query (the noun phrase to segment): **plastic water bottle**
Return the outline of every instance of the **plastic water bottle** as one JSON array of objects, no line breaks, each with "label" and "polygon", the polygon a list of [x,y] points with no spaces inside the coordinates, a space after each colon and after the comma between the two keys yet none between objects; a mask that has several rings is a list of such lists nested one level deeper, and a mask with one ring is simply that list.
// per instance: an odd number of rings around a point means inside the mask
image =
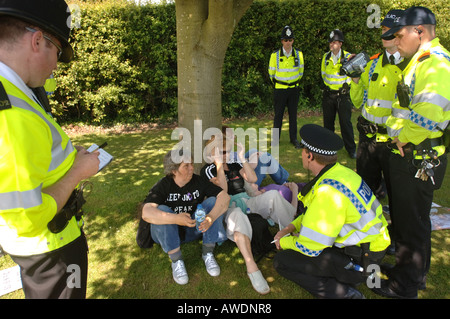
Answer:
[{"label": "plastic water bottle", "polygon": [[198,231],[199,229],[200,224],[204,221],[206,216],[206,212],[203,208],[201,204],[198,204],[197,206],[197,210],[196,210],[194,215],[196,222],[196,227]]},{"label": "plastic water bottle", "polygon": [[345,269],[350,270],[354,270],[356,271],[363,272],[363,268],[359,265],[355,264],[352,262],[351,262],[346,266],[344,267]]}]

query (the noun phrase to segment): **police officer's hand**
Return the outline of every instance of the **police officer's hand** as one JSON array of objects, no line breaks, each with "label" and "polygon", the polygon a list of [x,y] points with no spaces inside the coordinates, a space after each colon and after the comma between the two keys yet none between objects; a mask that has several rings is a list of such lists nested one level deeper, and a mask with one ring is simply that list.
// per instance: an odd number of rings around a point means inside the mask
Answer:
[{"label": "police officer's hand", "polygon": [[286,236],[286,232],[285,234],[284,230],[280,230],[279,233],[278,231],[274,237],[275,244],[277,249],[280,250],[282,249],[280,245],[280,239],[285,236]]},{"label": "police officer's hand", "polygon": [[280,244],[280,239],[284,237],[289,236],[294,230],[295,232],[295,227],[291,224],[288,225],[288,226],[281,230],[276,233],[274,237],[275,244],[277,249],[279,250],[283,249],[282,248]]},{"label": "police officer's hand", "polygon": [[57,206],[57,211],[60,211],[64,206],[69,198],[70,195],[77,185],[82,181],[94,175],[98,172],[99,166],[98,152],[89,153],[83,147],[76,147],[77,153],[73,164],[69,171],[62,178],[52,185],[42,190],[42,192],[48,194],[55,199]]},{"label": "police officer's hand", "polygon": [[400,142],[398,138],[399,137],[395,137],[392,141],[391,143],[395,143],[396,144],[401,156],[404,157],[404,152],[403,148],[407,143]]},{"label": "police officer's hand", "polygon": [[82,147],[76,146],[77,151],[78,151],[73,165],[71,169],[79,176],[80,180],[86,179],[94,175],[98,172],[100,162],[98,158],[100,152],[96,151],[91,153]]}]

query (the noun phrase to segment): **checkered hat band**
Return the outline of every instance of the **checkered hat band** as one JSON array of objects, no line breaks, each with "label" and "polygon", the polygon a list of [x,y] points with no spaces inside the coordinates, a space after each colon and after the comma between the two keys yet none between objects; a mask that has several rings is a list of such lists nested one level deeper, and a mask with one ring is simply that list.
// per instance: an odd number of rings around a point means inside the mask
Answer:
[{"label": "checkered hat band", "polygon": [[319,154],[326,155],[333,155],[337,154],[337,151],[335,151],[323,150],[315,147],[309,144],[302,139],[301,142],[307,148],[311,151]]}]

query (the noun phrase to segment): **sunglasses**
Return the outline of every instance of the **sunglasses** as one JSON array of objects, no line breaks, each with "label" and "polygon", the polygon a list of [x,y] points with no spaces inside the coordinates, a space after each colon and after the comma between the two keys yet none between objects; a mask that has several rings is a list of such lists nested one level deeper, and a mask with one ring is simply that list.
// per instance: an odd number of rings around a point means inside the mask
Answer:
[{"label": "sunglasses", "polygon": [[[54,41],[49,37],[43,33],[43,37],[54,45],[58,50],[57,56],[58,60],[59,61],[61,57],[62,53],[62,48]],[[31,32],[34,33],[38,31],[39,30],[34,29],[30,27],[25,27],[26,30]]]},{"label": "sunglasses", "polygon": [[291,38],[289,39],[283,39],[284,42],[291,42],[294,40]]}]

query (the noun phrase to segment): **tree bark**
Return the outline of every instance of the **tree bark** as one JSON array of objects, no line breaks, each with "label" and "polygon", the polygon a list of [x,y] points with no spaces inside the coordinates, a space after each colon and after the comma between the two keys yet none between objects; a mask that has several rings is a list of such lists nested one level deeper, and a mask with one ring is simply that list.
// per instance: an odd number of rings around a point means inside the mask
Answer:
[{"label": "tree bark", "polygon": [[[245,12],[254,0],[176,0],[177,41],[178,105],[178,125],[190,131],[191,145],[192,149],[204,146],[203,135],[204,130],[210,127],[221,128],[222,122],[221,91],[222,70],[225,55],[235,27]],[[201,145],[199,145],[200,137],[194,135],[194,120],[201,120],[201,122],[195,122],[197,126],[201,123]],[[193,159],[198,165],[199,158],[197,157]],[[195,133],[199,135],[198,128]]]}]

